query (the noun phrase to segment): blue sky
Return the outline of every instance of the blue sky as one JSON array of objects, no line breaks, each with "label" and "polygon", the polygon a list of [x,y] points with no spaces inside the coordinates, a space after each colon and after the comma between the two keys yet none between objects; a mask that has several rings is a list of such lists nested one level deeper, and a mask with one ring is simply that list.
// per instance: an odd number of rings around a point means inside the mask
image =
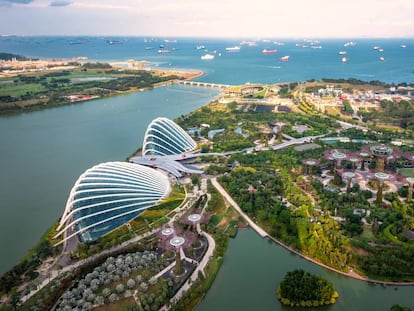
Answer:
[{"label": "blue sky", "polygon": [[35,35],[105,35],[191,37],[235,37],[244,38],[269,37],[313,37],[317,38],[330,37],[354,38],[365,37],[414,37],[414,12],[412,0],[259,0],[246,2],[242,0],[66,0],[0,0],[0,34]]}]

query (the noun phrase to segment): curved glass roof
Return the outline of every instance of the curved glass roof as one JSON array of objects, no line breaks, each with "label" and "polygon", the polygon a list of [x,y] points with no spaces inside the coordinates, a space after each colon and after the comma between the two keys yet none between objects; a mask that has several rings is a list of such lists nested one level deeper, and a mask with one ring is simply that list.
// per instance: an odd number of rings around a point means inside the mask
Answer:
[{"label": "curved glass roof", "polygon": [[66,204],[65,210],[59,224],[56,237],[66,232],[64,241],[76,235],[80,237],[83,242],[92,241],[122,225],[134,218],[146,209],[156,205],[170,193],[170,184],[167,176],[151,168],[136,164],[125,162],[108,162],[94,166],[83,173],[78,179],[72,189]]},{"label": "curved glass roof", "polygon": [[182,128],[168,118],[161,117],[152,121],[147,128],[144,138],[142,154],[145,155],[169,155],[180,154],[184,152],[189,152],[195,150],[197,144]]}]

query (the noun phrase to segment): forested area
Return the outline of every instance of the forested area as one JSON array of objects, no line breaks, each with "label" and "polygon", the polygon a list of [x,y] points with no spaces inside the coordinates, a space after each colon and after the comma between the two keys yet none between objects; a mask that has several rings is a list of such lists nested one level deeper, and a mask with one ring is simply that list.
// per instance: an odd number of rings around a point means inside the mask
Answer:
[{"label": "forested area", "polygon": [[399,126],[404,129],[414,130],[414,100],[404,100],[398,101],[385,100],[381,100],[380,105],[381,109],[377,110],[373,110],[368,112],[363,111],[359,111],[359,114],[361,114],[364,120],[369,120],[373,121],[377,120],[381,120],[382,123],[387,123]]}]

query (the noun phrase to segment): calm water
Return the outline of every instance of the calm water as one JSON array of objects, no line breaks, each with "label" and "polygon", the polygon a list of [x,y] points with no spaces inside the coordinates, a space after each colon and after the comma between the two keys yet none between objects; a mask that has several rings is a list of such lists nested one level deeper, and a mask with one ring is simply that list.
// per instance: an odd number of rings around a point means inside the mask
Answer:
[{"label": "calm water", "polygon": [[413,287],[385,287],[374,285],[344,277],[313,264],[291,253],[277,245],[261,238],[253,230],[240,230],[235,240],[231,240],[229,247],[225,255],[223,264],[213,285],[208,293],[198,307],[196,311],[227,310],[247,311],[256,310],[265,311],[292,310],[281,305],[276,298],[276,290],[287,271],[300,268],[306,271],[320,275],[332,282],[340,296],[336,304],[328,307],[311,309],[306,310],[350,311],[357,310],[389,310],[393,304],[399,304],[414,308]]},{"label": "calm water", "polygon": [[84,103],[0,118],[0,253],[0,275],[13,266],[38,241],[40,237],[61,215],[71,188],[80,174],[90,167],[101,162],[123,160],[141,146],[145,130],[150,121],[159,116],[165,116],[173,119],[181,115],[186,114],[207,103],[212,97],[218,94],[218,90],[179,86],[172,86],[144,92],[93,101]]},{"label": "calm water", "polygon": [[[178,38],[176,43],[165,43],[162,37],[153,42],[144,43],[144,38],[138,37],[123,37],[115,38],[93,37],[0,37],[0,51],[19,54],[29,57],[44,58],[67,58],[83,56],[92,60],[107,61],[125,61],[129,59],[144,60],[151,62],[151,67],[158,66],[165,68],[192,68],[205,70],[206,75],[198,80],[204,81],[228,84],[242,84],[247,82],[270,83],[326,78],[357,78],[365,81],[378,80],[386,82],[414,82],[414,39],[355,39],[356,45],[345,48],[344,43],[348,40],[321,40],[321,49],[304,48],[296,47],[296,44],[310,45],[300,39],[277,39],[286,45],[278,46],[273,43],[276,39],[272,39],[268,42],[257,40],[257,46],[249,46],[243,45],[238,53],[227,53],[224,48],[238,45],[242,39],[216,39]],[[206,61],[199,58],[208,51],[210,53],[216,51],[215,60]],[[340,50],[348,52],[349,63],[341,63],[342,56],[338,54]],[[278,49],[276,54],[264,55],[260,52],[264,49]],[[161,44],[172,53],[162,55],[157,53]],[[282,62],[277,59],[288,54],[291,58],[289,62]],[[119,40],[122,44],[111,45],[107,43],[108,39]],[[373,46],[380,46],[385,51],[381,52],[373,50]],[[199,45],[204,45],[205,49],[196,50]],[[84,44],[69,44],[77,40]],[[382,56],[386,59],[383,63],[378,59]],[[146,47],[154,48],[146,51]],[[407,48],[400,48],[404,44]]]}]

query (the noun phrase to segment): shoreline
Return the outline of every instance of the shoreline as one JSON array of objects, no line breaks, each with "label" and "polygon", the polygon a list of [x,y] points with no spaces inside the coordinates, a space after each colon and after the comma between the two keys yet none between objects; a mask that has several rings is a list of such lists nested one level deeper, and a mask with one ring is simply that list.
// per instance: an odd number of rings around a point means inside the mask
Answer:
[{"label": "shoreline", "polygon": [[[362,281],[376,285],[395,286],[414,286],[414,282],[400,282],[386,281],[378,280],[367,278],[355,272],[351,268],[350,272],[346,272],[338,270],[325,264],[320,262],[313,258],[301,253],[298,251],[269,235],[267,237],[273,242],[278,245],[308,261],[319,266],[344,276],[361,281]],[[253,228],[249,226],[251,228],[254,230]]]},{"label": "shoreline", "polygon": [[[135,87],[125,91],[116,91],[109,95],[104,96],[100,96],[88,99],[83,100],[69,101],[63,104],[59,103],[55,103],[47,105],[40,103],[32,105],[27,106],[21,109],[9,109],[0,111],[0,117],[6,116],[18,115],[18,114],[44,110],[51,108],[56,108],[81,103],[85,103],[93,100],[97,100],[107,98],[145,91],[150,90],[153,88],[161,87],[176,84],[176,79],[171,79],[163,82],[155,83],[150,87],[138,88]],[[175,75],[184,80],[192,80],[204,76],[205,72],[201,70],[193,69],[164,69],[161,68],[157,69],[142,69],[149,72],[154,75],[161,76],[168,76]],[[125,67],[120,66],[116,66],[111,63],[111,66],[116,69],[125,69]],[[34,75],[43,74],[43,72],[38,72]]]},{"label": "shoreline", "polygon": [[313,258],[308,256],[289,246],[280,241],[272,236],[250,218],[250,216],[243,212],[237,203],[218,182],[216,179],[211,181],[216,188],[236,211],[247,221],[247,226],[257,233],[261,238],[267,238],[276,244],[312,263],[329,270],[337,273],[344,276],[369,283],[374,284],[389,286],[414,286],[414,282],[399,282],[376,280],[364,277],[353,271],[352,269],[348,272],[341,271],[337,269],[320,262]]}]

